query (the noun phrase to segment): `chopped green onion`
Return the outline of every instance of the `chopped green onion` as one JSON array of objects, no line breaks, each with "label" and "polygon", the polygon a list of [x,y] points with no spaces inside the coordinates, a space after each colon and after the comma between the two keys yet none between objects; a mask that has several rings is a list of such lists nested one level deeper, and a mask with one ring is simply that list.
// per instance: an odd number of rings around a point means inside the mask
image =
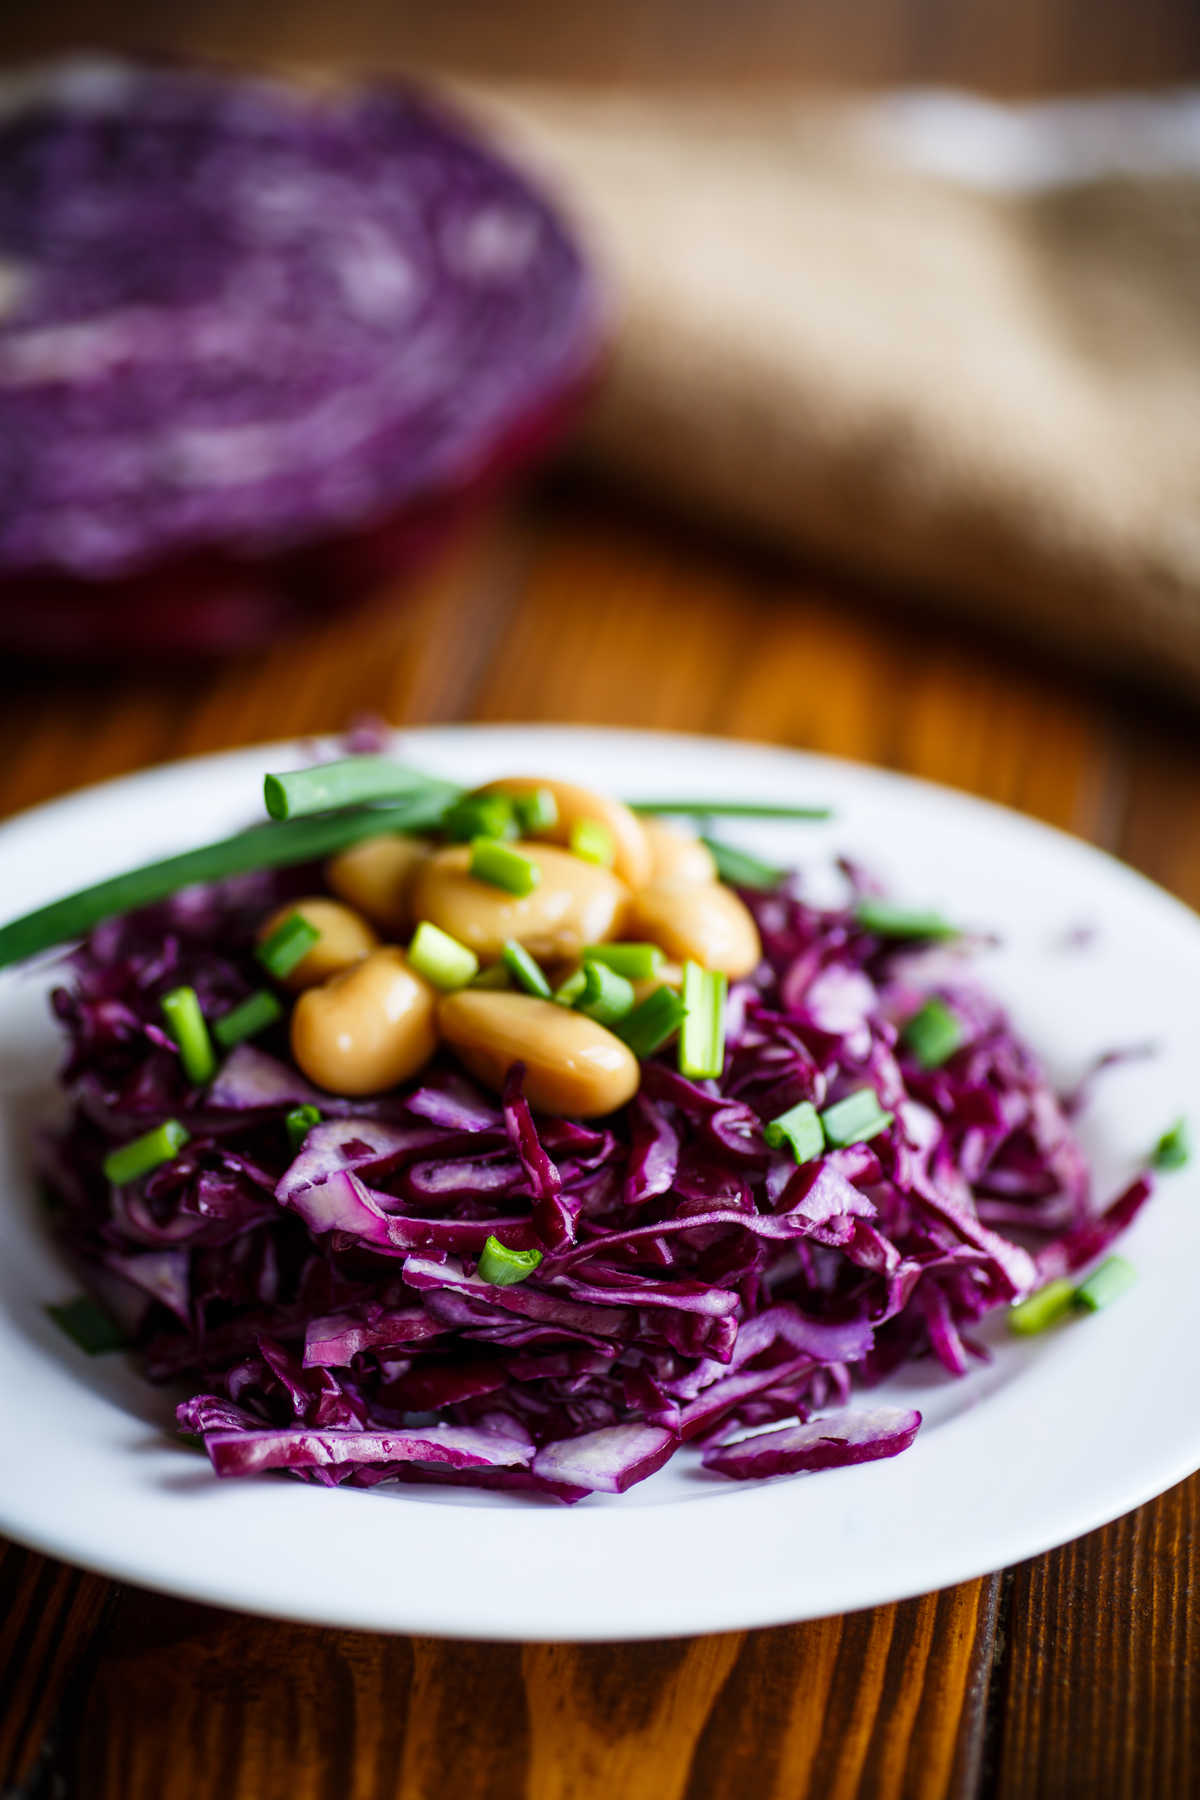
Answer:
[{"label": "chopped green onion", "polygon": [[380,801],[437,794],[443,807],[461,791],[455,784],[423,774],[380,755],[367,755],[319,764],[293,771],[267,774],[264,779],[264,801],[270,818],[281,821]]},{"label": "chopped green onion", "polygon": [[303,1104],[290,1109],[285,1116],[285,1126],[290,1145],[293,1153],[299,1153],[310,1130],[321,1121],[321,1112],[312,1104]]},{"label": "chopped green onion", "polygon": [[581,967],[565,980],[554,992],[552,996],[555,1003],[572,1008],[587,987],[587,976],[585,970]]},{"label": "chopped green onion", "polygon": [[586,960],[583,966],[584,986],[574,1003],[577,1010],[603,1025],[610,1026],[629,1015],[634,1008],[635,996],[632,984],[605,964]]},{"label": "chopped green onion", "polygon": [[785,877],[786,870],[706,835],[702,840],[712,854],[720,879],[730,885],[762,891],[775,889]]},{"label": "chopped green onion", "polygon": [[364,839],[385,833],[420,832],[437,823],[446,799],[441,791],[433,796],[418,795],[406,802],[320,818],[300,818],[287,823],[258,825],[224,840],[166,858],[104,880],[0,926],[0,967],[8,966],[87,933],[102,921],[162,900],[188,886],[218,881],[240,873],[301,864],[332,855]]},{"label": "chopped green onion", "polygon": [[276,979],[285,979],[299,964],[320,939],[320,931],[297,911],[290,914],[256,950],[257,961]]},{"label": "chopped green onion", "polygon": [[493,991],[510,989],[512,985],[507,965],[501,960],[482,969],[473,979],[469,985],[474,989],[489,990]]},{"label": "chopped green onion", "polygon": [[550,789],[542,787],[525,794],[513,796],[512,802],[522,835],[532,836],[550,829],[558,823],[558,808],[554,794]]},{"label": "chopped green onion", "polygon": [[480,837],[472,841],[470,872],[476,878],[519,897],[527,895],[538,885],[541,877],[540,867],[527,855],[496,839]]},{"label": "chopped green onion", "polygon": [[680,995],[667,986],[659,986],[644,999],[613,1028],[640,1061],[648,1057],[664,1046],[680,1027],[687,1012]]},{"label": "chopped green onion", "polygon": [[441,828],[450,840],[465,842],[477,837],[505,840],[517,837],[518,827],[513,801],[505,794],[463,796],[447,808],[441,820]]},{"label": "chopped green onion", "polygon": [[214,1021],[212,1029],[218,1044],[226,1050],[268,1028],[283,1016],[283,1008],[275,995],[266,990],[257,990],[245,1000]]},{"label": "chopped green onion", "polygon": [[832,809],[826,806],[801,806],[771,803],[735,802],[720,800],[637,800],[628,802],[635,812],[656,815],[685,815],[695,817],[712,816],[811,821],[825,820],[832,816]]},{"label": "chopped green onion", "polygon": [[907,908],[874,896],[861,898],[854,910],[855,921],[863,928],[879,936],[899,938],[947,939],[960,935],[959,929],[934,911]]},{"label": "chopped green onion", "polygon": [[1180,1117],[1159,1139],[1152,1156],[1153,1167],[1165,1170],[1177,1169],[1186,1165],[1191,1156],[1190,1133],[1186,1118]]},{"label": "chopped green onion", "polygon": [[1008,1315],[1009,1329],[1019,1335],[1035,1335],[1055,1324],[1071,1310],[1075,1300],[1076,1286],[1066,1277],[1051,1281],[1011,1308]]},{"label": "chopped green onion", "polygon": [[178,1120],[168,1119],[152,1130],[109,1152],[104,1159],[103,1170],[106,1179],[115,1186],[122,1186],[140,1178],[172,1159],[188,1141],[189,1133]]},{"label": "chopped green onion", "polygon": [[643,980],[657,975],[664,961],[663,951],[656,944],[633,942],[615,942],[585,946],[582,954],[583,960],[602,964],[629,980]]},{"label": "chopped green onion", "polygon": [[938,996],[931,996],[917,1012],[910,1017],[900,1034],[902,1044],[911,1050],[921,1068],[931,1070],[944,1064],[965,1041],[966,1033],[960,1020]]},{"label": "chopped green onion", "polygon": [[105,1354],[125,1347],[127,1340],[118,1326],[90,1296],[82,1295],[66,1303],[46,1306],[46,1313],[74,1343],[88,1355]]},{"label": "chopped green onion", "polygon": [[426,919],[419,923],[408,948],[407,955],[411,967],[442,991],[450,991],[468,985],[480,971],[479,959],[471,949]]},{"label": "chopped green onion", "polygon": [[172,1037],[179,1049],[183,1069],[189,1081],[198,1086],[210,1081],[216,1070],[216,1056],[195,989],[189,986],[180,986],[163,996],[161,1006]]},{"label": "chopped green onion", "polygon": [[528,993],[544,999],[550,999],[552,990],[539,964],[519,942],[511,939],[506,941],[503,951],[503,963],[521,988]]},{"label": "chopped green onion", "polygon": [[611,832],[602,822],[589,818],[580,818],[572,824],[569,836],[569,850],[579,858],[606,867],[611,867],[615,856],[615,846]]},{"label": "chopped green onion", "polygon": [[516,1251],[505,1246],[493,1235],[488,1236],[479,1257],[476,1272],[482,1280],[492,1285],[509,1286],[523,1281],[537,1269],[543,1259],[541,1250]]},{"label": "chopped green onion", "polygon": [[1094,1270],[1076,1290],[1073,1300],[1076,1306],[1094,1312],[1102,1309],[1121,1297],[1137,1283],[1136,1269],[1123,1257],[1115,1254],[1110,1256]]},{"label": "chopped green onion", "polygon": [[824,1147],[824,1134],[820,1117],[815,1106],[810,1101],[801,1101],[766,1124],[764,1128],[764,1139],[771,1148],[779,1149],[788,1144],[798,1165],[808,1162],[820,1154]]},{"label": "chopped green onion", "polygon": [[680,1034],[678,1065],[681,1073],[690,1078],[697,1079],[719,1076],[723,1069],[725,1029],[724,1011],[727,986],[727,976],[704,969],[693,961],[684,963],[682,996],[685,1012]]},{"label": "chopped green onion", "polygon": [[871,1088],[864,1088],[854,1092],[821,1112],[820,1117],[827,1141],[832,1147],[844,1147],[869,1140],[892,1123],[893,1114],[881,1108],[877,1095]]}]

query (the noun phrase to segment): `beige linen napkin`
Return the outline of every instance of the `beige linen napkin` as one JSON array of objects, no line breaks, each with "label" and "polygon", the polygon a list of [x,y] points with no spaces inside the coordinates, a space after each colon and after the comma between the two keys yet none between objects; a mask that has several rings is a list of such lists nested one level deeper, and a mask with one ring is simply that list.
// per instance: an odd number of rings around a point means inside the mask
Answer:
[{"label": "beige linen napkin", "polygon": [[1200,696],[1200,96],[1008,109],[937,93],[842,105],[784,97],[723,98],[470,90],[468,100],[555,185],[583,227],[616,291],[620,317],[612,362],[582,433],[585,456],[656,493],[806,554],[820,554],[887,586],[1002,619],[1027,636],[1057,642],[1089,660],[1165,677]]}]

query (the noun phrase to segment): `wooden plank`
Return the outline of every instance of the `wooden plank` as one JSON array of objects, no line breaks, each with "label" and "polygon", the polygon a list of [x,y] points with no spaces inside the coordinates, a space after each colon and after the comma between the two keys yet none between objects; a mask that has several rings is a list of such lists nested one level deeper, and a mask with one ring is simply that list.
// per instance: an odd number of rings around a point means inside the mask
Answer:
[{"label": "wooden plank", "polygon": [[989,1583],[974,1582],[908,1603],[776,1631],[750,1634],[696,1745],[685,1800],[715,1800],[751,1794],[773,1800],[804,1796],[841,1800],[869,1794],[873,1800],[934,1800],[971,1789],[972,1746],[981,1728],[982,1691],[971,1677],[990,1656]]},{"label": "wooden plank", "polygon": [[913,81],[968,84],[1013,93],[1174,81],[1200,66],[1194,11],[1185,0],[1087,0],[1047,7],[1042,0],[975,0],[969,8],[950,0],[862,0],[850,13],[809,0],[741,0],[735,15],[722,0],[616,0],[604,9],[561,5],[555,0],[517,0],[502,7],[467,2],[443,7],[397,7],[388,0],[346,0],[334,10],[311,1],[288,8],[286,27],[269,10],[218,0],[198,10],[178,0],[46,0],[35,9],[9,8],[0,14],[0,55],[9,59],[85,43],[137,47],[151,43],[165,51],[370,68],[453,68],[509,78],[723,82],[747,80],[860,85]]},{"label": "wooden plank", "polygon": [[522,533],[509,517],[497,515],[474,528],[437,567],[381,591],[367,608],[339,612],[284,634],[270,650],[219,664],[136,669],[108,678],[88,670],[24,671],[0,724],[0,816],[71,789],[164,760],[263,740],[340,730],[365,715],[423,724],[463,716],[496,636],[502,634],[524,554]]},{"label": "wooden plank", "polygon": [[97,1629],[108,1590],[106,1581],[0,1540],[0,1794],[14,1793],[31,1774],[73,1672]]},{"label": "wooden plank", "polygon": [[1146,1796],[1183,1797],[1200,1793],[1200,1759],[1195,1722],[1200,1711],[1200,1624],[1193,1599],[1200,1579],[1200,1477],[1194,1477],[1150,1505],[1015,1572],[1007,1620],[1008,1650],[1000,1677],[1002,1698],[990,1800],[1086,1794],[1094,1800],[1145,1800]]},{"label": "wooden plank", "polygon": [[750,1793],[763,1800],[847,1800],[856,1795],[938,1800],[954,1791],[964,1732],[976,1730],[979,1695],[969,1691],[978,1646],[980,1582],[919,1601],[783,1630],[634,1645],[487,1645],[382,1638],[253,1620],[133,1592],[125,1596],[61,1769],[68,1791],[82,1800],[200,1800],[219,1791],[223,1800],[363,1800],[377,1796],[422,1800],[446,1793],[503,1800],[723,1800]]},{"label": "wooden plank", "polygon": [[[60,1765],[66,1791],[82,1800],[185,1800],[375,1800],[378,1796],[474,1794],[517,1800],[528,1741],[518,1648],[444,1643],[322,1630],[256,1619],[131,1591],[122,1605],[75,1728],[73,1749]],[[399,1544],[394,1579],[403,1581],[404,1548]]]}]

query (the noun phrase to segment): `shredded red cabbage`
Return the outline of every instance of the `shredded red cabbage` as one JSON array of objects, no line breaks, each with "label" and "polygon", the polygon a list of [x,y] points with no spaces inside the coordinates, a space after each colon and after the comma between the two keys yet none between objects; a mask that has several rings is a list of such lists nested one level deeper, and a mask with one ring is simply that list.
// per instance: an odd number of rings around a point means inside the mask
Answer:
[{"label": "shredded red cabbage", "polygon": [[[1088,1166],[1062,1102],[999,1008],[968,975],[966,954],[894,945],[858,927],[851,910],[816,909],[791,890],[745,895],[763,935],[764,962],[730,994],[726,1064],[720,1080],[688,1081],[665,1053],[647,1063],[635,1101],[601,1125],[531,1114],[516,1069],[498,1100],[440,1059],[402,1090],[364,1102],[315,1094],[289,1064],[283,1027],[233,1052],[207,1092],[190,1087],[160,1020],[160,996],[186,982],[214,1012],[233,1006],[261,983],[252,936],[265,910],[320,883],[313,869],[239,879],[102,926],[77,952],[53,1005],[68,1034],[69,1123],[44,1142],[42,1161],[61,1243],[93,1291],[123,1323],[151,1379],[187,1383],[181,1428],[202,1435],[218,1475],[282,1468],[315,1483],[446,1480],[575,1500],[593,1491],[621,1493],[693,1442],[708,1469],[738,1479],[843,1465],[902,1452],[919,1429],[918,1413],[851,1401],[904,1362],[930,1356],[956,1377],[985,1353],[972,1332],[985,1313],[1101,1253],[1151,1192],[1143,1175],[1102,1212],[1093,1208]],[[800,1166],[764,1141],[763,1123],[804,1099],[822,1107],[868,1085],[894,1120],[883,1133]],[[169,1114],[191,1133],[183,1152],[140,1182],[113,1190],[101,1172],[106,1150]],[[903,1047],[901,1025],[932,992],[957,1016],[965,1039],[941,1067],[923,1070]],[[507,1287],[483,1281],[475,1264],[490,1234],[514,1249],[541,1248],[544,1258],[531,1277]],[[298,1154],[290,1149],[284,1114],[305,1101],[323,1113]]]}]

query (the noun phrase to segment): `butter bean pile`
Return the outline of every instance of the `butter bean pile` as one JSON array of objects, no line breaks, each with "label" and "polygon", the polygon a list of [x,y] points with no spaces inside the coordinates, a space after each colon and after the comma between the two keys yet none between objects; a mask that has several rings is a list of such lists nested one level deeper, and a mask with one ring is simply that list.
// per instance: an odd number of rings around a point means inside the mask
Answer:
[{"label": "butter bean pile", "polygon": [[[472,846],[390,833],[368,838],[329,860],[324,873],[334,896],[302,898],[262,921],[263,942],[296,914],[318,935],[282,980],[297,995],[290,1020],[291,1053],[299,1069],[320,1089],[356,1098],[381,1093],[414,1076],[443,1044],[485,1085],[499,1092],[514,1062],[525,1064],[525,1095],[538,1110],[584,1118],[605,1115],[630,1100],[639,1086],[641,1064],[617,1032],[565,1003],[509,987],[504,954],[516,944],[537,962],[552,992],[569,986],[586,948],[631,940],[659,947],[664,959],[653,976],[632,983],[637,1000],[659,987],[680,988],[685,963],[731,978],[746,976],[761,959],[755,920],[734,891],[720,882],[712,855],[699,837],[671,823],[638,815],[617,799],[584,787],[535,775],[489,782],[474,797],[552,797],[545,822],[511,845],[536,871],[528,892],[514,893],[474,873]],[[446,934],[476,972],[449,991],[413,964],[412,936],[423,924]]]}]

